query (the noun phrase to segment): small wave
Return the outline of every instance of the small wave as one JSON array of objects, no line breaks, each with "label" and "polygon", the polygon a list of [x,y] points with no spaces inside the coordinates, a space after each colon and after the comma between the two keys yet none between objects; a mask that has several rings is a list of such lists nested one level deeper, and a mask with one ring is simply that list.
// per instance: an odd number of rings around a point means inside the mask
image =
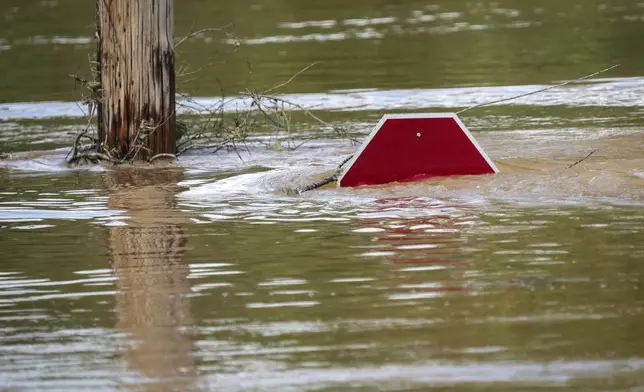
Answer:
[{"label": "small wave", "polygon": [[[464,87],[433,89],[410,89],[337,91],[325,93],[293,94],[285,94],[280,97],[304,107],[330,111],[372,111],[383,110],[394,111],[428,109],[453,109],[481,104],[532,92],[549,86],[539,85],[520,85],[514,86]],[[644,106],[644,77],[627,77],[628,78],[592,79],[583,84],[577,83],[543,92],[500,104],[511,106],[521,105],[540,106],[571,106],[576,107],[591,106],[614,107],[630,107],[635,108]],[[0,103],[0,121],[6,121],[28,119],[44,119],[61,117],[80,118],[84,116],[75,102]],[[201,113],[203,107],[218,107],[222,102],[221,97],[201,97],[193,99],[196,103],[179,110],[179,114]],[[235,112],[245,108],[251,109],[252,100],[230,97],[224,107],[225,112]],[[293,106],[291,110],[298,111],[302,108]]]},{"label": "small wave", "polygon": [[377,367],[292,369],[264,371],[260,370],[231,374],[219,374],[206,377],[208,385],[217,384],[219,389],[223,391],[267,390],[274,389],[285,391],[304,391],[348,385],[373,389],[406,388],[414,389],[421,385],[459,386],[477,384],[492,385],[498,388],[503,385],[532,386],[556,385],[564,386],[579,380],[610,377],[617,372],[625,376],[633,376],[644,369],[644,360],[640,359],[631,360],[599,361],[559,361],[545,364],[530,362],[464,362],[451,364],[438,362],[421,363],[411,365],[393,364]]}]

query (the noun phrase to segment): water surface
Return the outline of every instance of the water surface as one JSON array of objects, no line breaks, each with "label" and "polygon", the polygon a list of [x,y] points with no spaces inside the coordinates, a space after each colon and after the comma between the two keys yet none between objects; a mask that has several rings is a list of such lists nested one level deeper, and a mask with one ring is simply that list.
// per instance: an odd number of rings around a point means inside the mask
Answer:
[{"label": "water surface", "polygon": [[[241,151],[192,152],[170,167],[70,168],[62,163],[72,139],[83,123],[66,75],[83,68],[91,48],[92,3],[6,0],[0,4],[0,152],[0,286],[0,390],[204,390],[237,391],[568,390],[634,391],[644,387],[644,297],[642,289],[644,250],[643,59],[637,43],[644,32],[644,5],[634,1],[450,2],[278,1],[266,4],[243,0],[228,4],[193,0],[176,3],[178,36],[200,27],[231,25],[228,34],[210,34],[182,44],[177,60],[192,67],[209,66],[180,85],[205,105],[217,105],[221,92],[236,97],[243,89],[275,87],[312,62],[322,61],[279,91],[333,124],[346,126],[363,138],[384,112],[449,111],[518,94],[591,73],[619,62],[623,65],[605,75],[518,100],[465,112],[461,118],[502,172],[494,176],[433,179],[421,183],[354,189],[326,188],[295,197],[283,189],[307,182],[332,169],[358,146],[332,137],[311,141],[295,151],[274,149],[274,135],[256,134]],[[297,123],[301,139],[327,131],[306,119]],[[572,168],[568,167],[595,150],[590,157]]]}]

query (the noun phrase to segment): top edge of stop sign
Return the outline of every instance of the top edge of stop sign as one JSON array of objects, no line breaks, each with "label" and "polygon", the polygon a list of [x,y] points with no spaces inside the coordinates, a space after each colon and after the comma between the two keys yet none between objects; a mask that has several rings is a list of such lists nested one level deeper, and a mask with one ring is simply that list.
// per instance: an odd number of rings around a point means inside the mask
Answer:
[{"label": "top edge of stop sign", "polygon": [[369,136],[347,164],[338,181],[339,187],[355,187],[365,185],[378,185],[396,182],[411,182],[433,177],[464,175],[478,175],[499,173],[498,169],[455,113],[425,113],[421,114],[385,114],[373,129]]}]

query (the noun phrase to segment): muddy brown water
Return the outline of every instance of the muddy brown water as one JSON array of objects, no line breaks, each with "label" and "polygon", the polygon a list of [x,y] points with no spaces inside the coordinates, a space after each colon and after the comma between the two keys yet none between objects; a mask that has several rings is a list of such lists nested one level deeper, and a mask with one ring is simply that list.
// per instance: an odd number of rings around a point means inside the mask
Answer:
[{"label": "muddy brown water", "polygon": [[[63,2],[3,0],[0,9],[0,153],[0,195],[0,390],[348,391],[465,390],[514,391],[640,391],[644,386],[644,134],[644,58],[639,43],[644,31],[644,3],[626,0],[513,2],[417,1],[295,1],[214,3],[194,0],[177,2],[177,32],[233,22],[232,35],[206,35],[182,45],[177,61],[197,66],[213,62],[208,69],[180,86],[206,104],[216,103],[222,86],[233,95],[248,86],[259,88],[277,85],[313,61],[323,61],[284,88],[288,98],[316,110],[325,120],[365,134],[384,112],[448,111],[525,92],[621,63],[619,68],[595,79],[464,114],[462,119],[502,172],[493,176],[436,179],[411,184],[355,189],[326,188],[293,198],[282,190],[331,170],[357,147],[333,138],[312,141],[296,151],[268,149],[274,139],[262,134],[238,155],[231,151],[187,154],[173,167],[69,168],[62,163],[70,141],[83,122],[65,76],[86,62],[93,5],[77,0]],[[296,126],[314,135],[322,130],[306,120]],[[593,155],[573,168],[567,167],[593,151]]]}]

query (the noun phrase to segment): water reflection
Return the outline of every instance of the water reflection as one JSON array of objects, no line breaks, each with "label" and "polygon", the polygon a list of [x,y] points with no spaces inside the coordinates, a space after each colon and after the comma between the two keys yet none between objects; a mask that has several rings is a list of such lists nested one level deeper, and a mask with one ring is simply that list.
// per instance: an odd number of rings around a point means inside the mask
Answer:
[{"label": "water reflection", "polygon": [[[467,253],[467,228],[481,223],[469,210],[468,206],[461,203],[423,198],[405,197],[378,199],[373,206],[372,218],[361,220],[364,227],[353,231],[361,233],[373,233],[368,251],[360,255],[364,257],[382,257],[397,268],[397,273],[406,277],[403,284],[399,285],[396,292],[389,294],[389,300],[398,301],[407,301],[442,297],[451,292],[466,292],[470,290],[462,276],[465,264],[462,260],[463,253]],[[427,280],[433,273],[438,271],[446,272]],[[411,210],[416,210],[413,216],[407,216]]]},{"label": "water reflection", "polygon": [[127,169],[118,171],[110,178],[112,190],[109,203],[111,208],[126,211],[129,218],[124,225],[111,228],[109,234],[109,248],[115,273],[118,278],[116,301],[119,328],[129,334],[134,343],[124,353],[124,358],[130,367],[142,376],[144,380],[135,380],[149,386],[149,390],[185,390],[194,383],[196,374],[192,340],[181,328],[192,324],[188,295],[190,289],[188,281],[189,267],[183,260],[187,239],[184,216],[179,209],[174,208],[174,197],[178,190],[177,184],[182,172],[166,169],[162,171]]}]

